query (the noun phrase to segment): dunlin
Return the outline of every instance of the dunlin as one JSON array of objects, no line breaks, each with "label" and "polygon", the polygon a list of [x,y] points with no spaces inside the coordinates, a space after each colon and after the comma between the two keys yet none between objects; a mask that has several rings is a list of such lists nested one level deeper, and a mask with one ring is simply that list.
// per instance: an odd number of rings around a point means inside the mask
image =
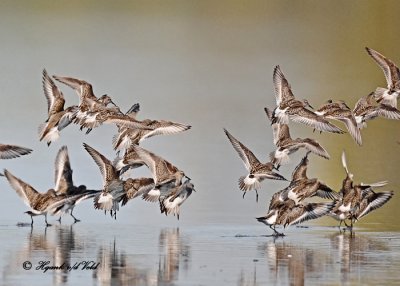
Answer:
[{"label": "dunlin", "polygon": [[115,168],[110,160],[108,160],[105,156],[101,154],[96,150],[85,143],[82,143],[85,149],[93,159],[99,168],[103,179],[103,188],[102,192],[95,197],[94,201],[94,205],[96,209],[100,209],[105,211],[110,211],[111,216],[116,217],[116,212],[120,209],[118,204],[121,196],[125,194],[126,187],[125,186],[125,182],[119,178],[119,172]]},{"label": "dunlin", "polygon": [[78,106],[71,106],[65,109],[64,108],[65,99],[61,91],[55,84],[48,74],[46,70],[43,70],[43,81],[42,79],[44,93],[47,101],[48,109],[48,117],[46,121],[40,125],[38,130],[39,136],[39,141],[46,140],[48,145],[55,141],[60,137],[59,132],[71,123],[75,118],[77,114],[78,110]]},{"label": "dunlin", "polygon": [[246,193],[246,192],[255,189],[256,193],[256,201],[258,201],[258,190],[261,186],[261,182],[265,179],[286,180],[284,177],[279,174],[272,171],[275,168],[271,162],[261,163],[253,153],[245,146],[234,137],[224,128],[224,131],[229,140],[243,162],[246,168],[249,173],[247,176],[243,176],[239,178],[239,186],[243,193],[243,199]]},{"label": "dunlin", "polygon": [[70,204],[75,203],[75,201],[82,197],[82,195],[68,196],[57,196],[57,195],[54,189],[50,189],[45,193],[40,193],[35,190],[32,186],[26,183],[20,179],[11,174],[8,170],[4,170],[4,174],[12,188],[16,191],[17,195],[22,199],[25,204],[31,208],[31,210],[26,212],[27,214],[31,216],[31,223],[33,226],[33,216],[44,215],[45,219],[46,225],[50,225],[47,221],[47,214],[53,215],[58,214],[66,207],[68,208]]},{"label": "dunlin", "polygon": [[172,214],[177,217],[178,221],[179,220],[180,214],[180,208],[183,203],[187,200],[194,190],[194,185],[189,181],[191,180],[186,180],[183,184],[174,188],[173,189],[170,194],[163,199],[160,203],[160,207],[161,213],[165,213],[165,215]]},{"label": "dunlin", "polygon": [[276,127],[275,134],[274,142],[277,147],[275,151],[270,153],[270,158],[272,163],[279,169],[280,165],[287,164],[290,160],[289,155],[297,151],[302,148],[326,159],[329,159],[330,157],[328,153],[316,140],[309,138],[300,138],[292,139],[290,133],[289,128],[287,124],[278,124],[278,126],[272,126]]},{"label": "dunlin", "polygon": [[290,86],[279,66],[276,66],[273,75],[273,80],[275,88],[275,93],[277,106],[273,112],[272,119],[272,123],[280,123],[287,124],[289,123],[289,119],[297,123],[301,123],[312,127],[320,131],[324,131],[336,133],[344,133],[341,129],[327,121],[327,120],[306,108],[308,107],[312,108],[306,99],[302,101],[296,99],[293,94]]},{"label": "dunlin", "polygon": [[374,99],[374,94],[373,92],[368,95],[360,98],[357,102],[353,111],[359,129],[366,127],[366,121],[374,119],[377,117],[381,117],[385,118],[390,119],[400,120],[400,111],[395,107],[380,103],[376,103]]},{"label": "dunlin", "polygon": [[176,134],[188,130],[192,126],[164,120],[153,120],[145,119],[147,120],[137,121],[149,129],[142,129],[120,128],[119,133],[114,137],[113,142],[113,146],[116,151],[129,149],[130,146],[134,144],[139,145],[139,143],[148,138],[158,135],[165,135]]},{"label": "dunlin", "polygon": [[344,168],[346,172],[346,177],[343,181],[341,190],[340,191],[340,199],[336,202],[334,207],[329,215],[334,218],[340,221],[339,228],[343,222],[347,225],[345,220],[349,218],[351,222],[350,229],[352,229],[354,223],[357,218],[357,216],[361,214],[360,208],[362,201],[364,205],[363,210],[367,208],[368,204],[377,199],[376,204],[379,205],[382,200],[374,196],[370,195],[371,192],[374,193],[373,189],[387,185],[387,181],[384,181],[371,184],[354,184],[353,179],[353,174],[349,172],[345,153],[343,150],[342,157],[342,163]]},{"label": "dunlin", "polygon": [[256,218],[258,221],[263,223],[269,227],[274,231],[274,236],[284,236],[284,234],[277,231],[276,228],[277,225],[281,225],[285,228],[290,225],[298,224],[308,220],[315,219],[323,216],[329,213],[333,206],[333,202],[327,203],[310,203],[303,205],[295,205],[294,201],[289,200],[279,204],[273,209],[268,211],[266,216]]},{"label": "dunlin", "polygon": [[146,194],[151,191],[154,187],[154,180],[151,178],[128,178],[125,183],[125,194],[122,195],[120,199],[121,203],[123,207],[128,201],[140,196],[142,196]]},{"label": "dunlin", "polygon": [[315,111],[316,114],[328,119],[338,120],[344,123],[350,135],[351,135],[358,145],[362,144],[361,134],[359,129],[357,125],[356,119],[352,111],[347,105],[344,101],[331,102],[331,100],[325,104]]},{"label": "dunlin", "polygon": [[[67,146],[62,146],[58,152],[56,157],[55,164],[55,191],[58,196],[62,196],[83,195],[80,199],[69,205],[69,209],[63,209],[64,213],[69,212],[70,216],[74,219],[75,222],[81,221],[73,215],[73,210],[76,204],[77,204],[85,199],[93,198],[97,194],[101,192],[97,190],[88,190],[85,185],[76,186],[74,185],[72,175],[73,175],[73,171],[71,167]],[[59,220],[61,223],[61,215]]]},{"label": "dunlin", "polygon": [[133,145],[132,150],[137,153],[139,157],[150,170],[152,174],[155,185],[155,189],[164,189],[168,192],[168,189],[176,187],[182,184],[182,179],[186,176],[184,172],[176,167],[166,160],[159,156],[138,146]]},{"label": "dunlin", "polygon": [[327,185],[316,178],[309,179],[306,174],[306,171],[308,164],[307,154],[301,161],[294,171],[292,176],[293,180],[290,186],[286,190],[281,193],[282,200],[290,199],[294,201],[296,205],[303,201],[307,198],[315,196],[319,197],[333,200],[338,199],[339,195]]},{"label": "dunlin", "polygon": [[397,99],[400,93],[400,71],[394,62],[384,56],[378,52],[370,48],[366,47],[367,52],[373,59],[383,71],[387,84],[387,88],[378,87],[375,92],[375,97],[379,103],[385,104],[393,107],[397,108]]}]

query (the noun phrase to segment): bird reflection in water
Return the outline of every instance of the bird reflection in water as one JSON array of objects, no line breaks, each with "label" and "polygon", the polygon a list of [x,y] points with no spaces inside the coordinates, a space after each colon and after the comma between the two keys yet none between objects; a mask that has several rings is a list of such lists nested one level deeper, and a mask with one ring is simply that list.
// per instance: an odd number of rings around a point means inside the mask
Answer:
[{"label": "bird reflection in water", "polygon": [[305,278],[307,273],[322,273],[324,270],[324,265],[329,264],[329,255],[319,248],[313,249],[279,240],[279,241],[274,240],[261,244],[258,248],[262,255],[266,256],[266,260],[268,271],[271,275],[269,278],[272,283],[270,284],[299,285],[305,285]]},{"label": "bird reflection in water", "polygon": [[[371,271],[376,267],[371,264],[380,264],[379,259],[371,259],[372,255],[377,256],[383,251],[389,251],[390,249],[384,241],[357,234],[356,236],[350,233],[338,233],[340,234],[335,234],[330,237],[331,245],[334,255],[335,262],[340,264],[341,282],[349,282],[355,279],[361,279],[354,273],[367,272],[368,267],[371,267]],[[387,261],[382,264],[388,263]]]},{"label": "bird reflection in water", "polygon": [[[97,282],[98,285],[171,285],[179,279],[179,272],[181,268],[187,271],[190,265],[190,247],[186,239],[181,237],[178,228],[170,229],[166,228],[160,230],[159,239],[159,253],[158,270],[147,266],[143,266],[143,261],[135,264],[133,260],[129,259],[125,253],[117,248],[115,241],[110,247],[100,247],[98,253],[97,261],[100,262],[98,269],[94,272],[93,277]],[[142,265],[139,268],[138,264]]]},{"label": "bird reflection in water", "polygon": [[179,279],[179,271],[182,265],[183,269],[187,272],[189,268],[190,264],[190,246],[187,240],[180,235],[179,228],[165,228],[160,231],[159,240],[159,250],[160,256],[159,261],[158,280],[158,284],[162,285],[171,283]]},{"label": "bird reflection in water", "polygon": [[151,277],[149,271],[150,270],[137,268],[137,267],[128,261],[127,256],[124,251],[117,249],[115,238],[112,245],[99,247],[97,258],[97,262],[100,263],[98,268],[93,272],[93,277],[97,282],[98,285],[149,285]]},{"label": "bird reflection in water", "polygon": [[[49,266],[71,265],[71,251],[83,250],[83,246],[79,243],[80,240],[75,238],[75,234],[72,225],[54,225],[54,227],[42,229],[32,228],[28,234],[23,245],[20,249],[13,251],[9,260],[9,264],[5,266],[4,270],[5,276],[3,281],[7,281],[7,276],[11,277],[17,274],[21,271],[26,272],[21,266],[24,261],[32,261],[34,268],[38,266],[40,261],[49,261]],[[53,270],[48,272],[53,274],[53,285],[63,285],[68,282],[68,275],[69,273],[66,267],[61,267],[61,269]]]},{"label": "bird reflection in water", "polygon": [[262,285],[257,282],[257,275],[256,266],[257,260],[254,260],[254,269],[252,273],[249,273],[248,278],[246,278],[246,271],[242,269],[237,283],[238,286],[253,286]]}]

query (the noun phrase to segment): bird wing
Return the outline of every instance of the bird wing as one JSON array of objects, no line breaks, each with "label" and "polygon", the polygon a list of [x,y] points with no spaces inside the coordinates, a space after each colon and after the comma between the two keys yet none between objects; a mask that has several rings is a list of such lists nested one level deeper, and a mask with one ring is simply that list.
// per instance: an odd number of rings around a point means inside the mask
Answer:
[{"label": "bird wing", "polygon": [[14,145],[2,144],[0,144],[0,159],[10,159],[19,157],[19,156],[28,154],[32,152],[32,149],[27,148]]},{"label": "bird wing", "polygon": [[293,109],[289,107],[288,110],[289,114],[289,118],[293,121],[297,123],[301,123],[312,127],[318,130],[323,131],[342,134],[344,131],[329,122],[320,116],[309,110],[304,108],[305,107],[297,107]]},{"label": "bird wing", "polygon": [[328,203],[310,203],[304,206],[300,205],[294,207],[288,216],[288,221],[287,225],[293,225],[298,224],[305,221],[318,218],[325,215],[330,212],[334,205],[334,204],[335,203],[332,202]]},{"label": "bird wing", "polygon": [[66,192],[69,188],[73,186],[72,175],[72,171],[69,158],[67,146],[62,146],[58,152],[56,156],[55,163],[55,188],[54,188],[57,194]]},{"label": "bird wing", "polygon": [[[313,153],[326,159],[330,159],[330,155],[328,153],[316,140],[310,138],[306,138],[304,139],[300,139],[304,147],[305,148]],[[296,141],[298,140],[297,138]]]},{"label": "bird wing", "polygon": [[368,53],[374,60],[383,71],[384,74],[387,82],[388,88],[394,87],[399,81],[400,79],[400,73],[399,69],[395,64],[395,63],[378,52],[370,48],[366,47],[366,49]]},{"label": "bird wing", "polygon": [[281,102],[290,101],[288,100],[294,99],[294,96],[291,90],[291,88],[282,71],[281,70],[279,65],[277,65],[274,69],[273,76],[273,80],[275,91],[276,102],[278,106],[279,106]]},{"label": "bird wing", "polygon": [[[63,95],[60,89],[58,88],[50,77],[45,69],[43,69],[43,80],[42,78],[43,89],[47,102],[48,109],[48,113],[49,115],[52,109],[53,109],[56,98],[63,98]],[[65,100],[62,100],[62,104],[64,104]]]},{"label": "bird wing", "polygon": [[380,104],[377,111],[379,116],[390,119],[400,120],[400,112],[397,108],[384,104]]},{"label": "bird wing", "polygon": [[369,197],[364,199],[367,203],[365,207],[357,216],[357,220],[366,215],[370,212],[382,206],[388,201],[391,199],[394,194],[392,190],[391,192],[372,193],[371,192]]},{"label": "bird wing", "polygon": [[4,175],[13,189],[15,190],[17,194],[23,201],[27,206],[32,207],[32,201],[36,201],[37,199],[41,194],[36,191],[32,186],[26,183],[20,179],[11,174],[8,170],[4,169]]},{"label": "bird wing", "polygon": [[129,116],[121,114],[116,114],[112,112],[113,113],[108,114],[103,122],[106,123],[112,123],[122,127],[125,127],[135,129],[153,130],[154,128],[147,126],[142,123],[141,122],[129,117]]},{"label": "bird wing", "polygon": [[224,131],[229,140],[243,162],[247,170],[250,172],[251,168],[256,164],[259,164],[260,162],[251,151],[234,137],[233,137],[225,128]]},{"label": "bird wing", "polygon": [[85,149],[90,155],[98,166],[102,175],[103,179],[103,186],[105,186],[107,182],[114,179],[118,179],[118,175],[111,161],[101,154],[96,150],[85,143],[83,143],[83,145]]},{"label": "bird wing", "polygon": [[136,145],[132,145],[132,151],[136,152],[139,157],[150,170],[152,174],[153,178],[154,181],[156,185],[161,182],[165,175],[175,171],[177,168],[167,161],[161,157],[156,155],[153,153],[147,150]]},{"label": "bird wing", "polygon": [[158,135],[167,135],[179,133],[187,130],[191,128],[191,126],[178,123],[176,123],[169,121],[161,120],[159,121],[155,121],[155,123],[150,125],[149,127],[154,128],[154,129],[147,132],[145,134],[140,140],[141,141],[147,138]]},{"label": "bird wing", "polygon": [[306,175],[309,160],[308,159],[308,154],[311,152],[307,152],[307,153],[302,159],[298,165],[297,165],[292,173],[292,181],[295,181],[304,179],[308,179],[307,174]]}]

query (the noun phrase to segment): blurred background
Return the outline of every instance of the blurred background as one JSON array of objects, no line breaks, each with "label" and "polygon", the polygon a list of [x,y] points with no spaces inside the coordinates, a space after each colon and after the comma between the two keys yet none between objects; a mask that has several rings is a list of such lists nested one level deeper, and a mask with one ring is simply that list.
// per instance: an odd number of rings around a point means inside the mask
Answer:
[{"label": "blurred background", "polygon": [[[22,145],[34,149],[31,155],[12,160],[1,160],[1,165],[42,192],[54,186],[54,158],[62,144],[68,147],[76,184],[84,184],[91,188],[101,188],[102,181],[99,169],[81,145],[84,141],[112,160],[115,155],[111,143],[117,127],[104,124],[86,136],[74,124],[62,131],[60,139],[49,147],[38,139],[37,128],[47,117],[47,104],[42,89],[42,71],[45,67],[50,74],[75,77],[90,82],[96,95],[109,94],[124,112],[137,101],[142,107],[138,119],[165,119],[192,125],[191,131],[172,136],[155,137],[143,142],[142,146],[163,157],[186,172],[194,184],[197,192],[182,206],[180,221],[159,214],[158,206],[138,200],[131,202],[118,213],[117,222],[93,209],[91,200],[76,208],[75,214],[83,223],[116,224],[191,225],[204,224],[244,224],[251,228],[264,228],[253,218],[264,214],[271,195],[286,186],[284,182],[265,181],[262,185],[259,202],[255,203],[255,193],[250,191],[243,200],[236,180],[247,171],[222,131],[225,127],[263,161],[267,160],[269,152],[273,151],[272,132],[263,110],[264,106],[275,107],[272,79],[273,68],[279,64],[291,85],[296,98],[307,98],[315,108],[330,99],[344,99],[352,108],[358,99],[386,83],[382,72],[364,50],[367,45],[400,64],[398,28],[400,5],[397,1],[96,1],[0,1],[0,80],[1,92],[0,117],[1,142]],[[395,190],[395,196],[385,207],[365,218],[358,225],[372,230],[400,230],[398,221],[400,197],[397,193],[400,186],[399,167],[400,135],[399,122],[378,119],[368,123],[368,127],[362,131],[363,147],[358,147],[349,135],[319,134],[302,125],[290,124],[292,137],[314,137],[330,152],[331,160],[310,156],[309,177],[317,177],[338,191],[345,174],[340,161],[341,151],[346,150],[350,170],[355,174],[355,181],[369,183],[387,179],[390,183],[384,190]],[[20,221],[29,222],[29,217],[22,213],[27,209],[5,180],[1,179],[0,184],[3,206],[0,211],[0,223],[13,225]],[[281,173],[288,178],[305,152],[301,151],[292,157],[292,163],[281,167]],[[57,83],[66,97],[66,106],[77,104],[79,98],[72,89]],[[324,225],[337,225],[331,218],[315,222]],[[151,175],[146,168],[131,175]]]}]

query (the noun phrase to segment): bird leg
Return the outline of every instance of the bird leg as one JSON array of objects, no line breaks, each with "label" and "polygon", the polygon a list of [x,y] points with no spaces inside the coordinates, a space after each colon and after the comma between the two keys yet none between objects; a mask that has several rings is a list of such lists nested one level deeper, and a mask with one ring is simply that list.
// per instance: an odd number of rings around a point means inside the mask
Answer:
[{"label": "bird leg", "polygon": [[[74,223],[81,221],[78,219],[72,214],[73,210],[71,209],[70,215],[72,215],[70,216],[74,218]],[[61,220],[61,217],[60,218]]]},{"label": "bird leg", "polygon": [[257,189],[255,189],[256,195],[256,201],[258,204],[258,197],[259,197]]},{"label": "bird leg", "polygon": [[60,225],[61,223],[61,214],[59,218],[57,221],[59,221]]},{"label": "bird leg", "polygon": [[246,192],[245,190],[242,197],[244,199]]},{"label": "bird leg", "polygon": [[270,225],[270,227],[274,232],[273,236],[275,237],[282,236],[286,236],[282,233],[278,233],[280,232],[276,231],[276,227],[272,225]]},{"label": "bird leg", "polygon": [[31,226],[33,226],[33,217],[31,216],[30,215],[31,219]]},{"label": "bird leg", "polygon": [[47,215],[46,213],[45,218],[46,226],[50,226],[52,225],[48,223],[47,219]]}]

